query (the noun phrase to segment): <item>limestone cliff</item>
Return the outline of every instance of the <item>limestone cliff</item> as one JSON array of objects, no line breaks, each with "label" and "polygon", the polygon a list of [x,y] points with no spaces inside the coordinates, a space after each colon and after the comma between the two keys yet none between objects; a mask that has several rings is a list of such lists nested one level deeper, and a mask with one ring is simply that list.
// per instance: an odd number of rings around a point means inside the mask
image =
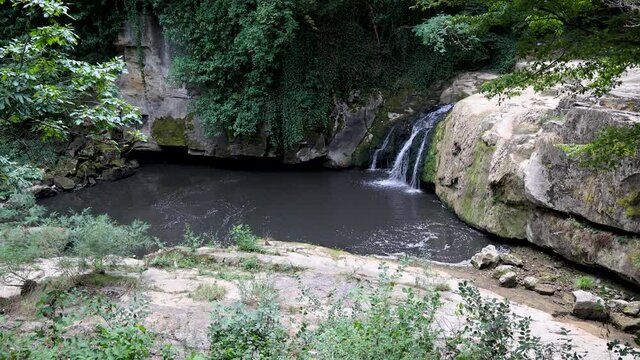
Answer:
[{"label": "limestone cliff", "polygon": [[[143,21],[144,26],[139,47],[132,30],[127,25],[120,35],[116,45],[120,48],[127,65],[128,73],[122,76],[118,83],[124,98],[141,109],[144,119],[143,132],[148,136],[149,142],[138,144],[136,150],[159,151],[169,148],[183,149],[187,154],[223,158],[251,157],[256,158],[274,158],[286,163],[322,162],[326,166],[339,168],[353,166],[356,155],[372,140],[374,123],[380,119],[379,113],[390,113],[398,116],[426,110],[435,104],[432,100],[427,101],[404,90],[396,94],[386,94],[376,93],[366,96],[355,93],[348,99],[335,99],[335,107],[330,117],[329,125],[324,133],[311,133],[293,149],[284,150],[273,146],[266,128],[252,136],[236,137],[227,132],[209,136],[204,132],[199,118],[189,111],[189,102],[194,94],[186,89],[175,85],[170,79],[171,56],[177,49],[165,38],[156,18],[150,17]],[[138,51],[142,51],[143,73],[138,63]],[[410,99],[412,105],[408,107],[406,99]]]},{"label": "limestone cliff", "polygon": [[[631,126],[640,123],[640,74],[633,73],[626,76],[622,86],[603,99],[568,99],[553,91],[541,94],[528,90],[519,96],[500,102],[496,99],[490,100],[479,94],[470,95],[457,103],[445,121],[439,125],[427,159],[423,179],[434,184],[438,196],[466,222],[478,228],[506,238],[525,240],[550,249],[578,263],[606,268],[640,284],[640,218],[634,208],[640,204],[640,156],[624,158],[620,165],[610,170],[588,168],[566,154],[558,144],[584,144],[592,141],[606,128]],[[476,77],[480,82],[485,77]]]}]

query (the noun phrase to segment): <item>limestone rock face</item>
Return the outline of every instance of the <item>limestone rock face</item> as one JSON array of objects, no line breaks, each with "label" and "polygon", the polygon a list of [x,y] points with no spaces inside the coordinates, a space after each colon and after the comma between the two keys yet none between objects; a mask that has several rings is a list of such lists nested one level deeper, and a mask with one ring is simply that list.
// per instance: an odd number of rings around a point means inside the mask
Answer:
[{"label": "limestone rock face", "polygon": [[[457,103],[443,123],[439,124],[425,163],[436,165],[426,168],[422,180],[433,183],[437,194],[462,220],[475,227],[505,238],[527,241],[553,250],[564,257],[585,265],[607,268],[640,285],[640,165],[640,154],[623,159],[619,165],[612,169],[590,168],[561,149],[561,144],[585,144],[593,141],[604,129],[632,127],[640,124],[640,72],[629,72],[622,80],[623,85],[605,97],[600,99],[582,98],[574,99],[562,98],[556,89],[539,94],[528,88],[519,96],[500,102],[469,90],[470,95]],[[464,86],[476,86],[484,77],[472,76],[478,82],[466,81]]]},{"label": "limestone rock face", "polygon": [[143,115],[143,125],[142,132],[148,136],[148,142],[137,144],[136,150],[149,151],[162,151],[167,148],[185,148],[189,154],[221,158],[237,158],[241,157],[262,158],[276,158],[285,163],[294,164],[315,161],[320,161],[331,167],[348,167],[353,165],[352,158],[357,147],[369,136],[370,127],[383,101],[381,95],[373,96],[369,99],[358,99],[362,106],[336,100],[336,106],[326,131],[309,132],[303,140],[290,149],[284,150],[273,146],[268,129],[258,129],[257,134],[249,136],[234,136],[229,132],[208,134],[203,127],[200,119],[189,111],[189,102],[195,96],[185,88],[176,86],[169,81],[173,45],[166,39],[158,22],[153,16],[145,19],[141,43],[144,59],[144,80],[137,60],[138,45],[134,33],[128,24],[122,32],[116,44],[123,52],[128,72],[118,80],[119,87],[126,100],[139,107]]}]

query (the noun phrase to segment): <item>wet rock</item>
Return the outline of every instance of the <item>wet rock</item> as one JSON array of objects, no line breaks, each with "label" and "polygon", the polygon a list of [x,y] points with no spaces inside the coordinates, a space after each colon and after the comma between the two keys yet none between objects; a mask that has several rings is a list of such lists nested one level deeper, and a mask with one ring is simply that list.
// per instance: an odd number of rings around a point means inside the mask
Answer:
[{"label": "wet rock", "polygon": [[547,296],[550,296],[555,294],[556,288],[555,286],[548,284],[537,284],[533,287],[533,291],[534,291],[539,294]]},{"label": "wet rock", "polygon": [[66,159],[57,165],[55,169],[55,174],[59,176],[62,176],[73,175],[76,173],[76,169],[78,164],[78,160],[76,159]]},{"label": "wet rock", "polygon": [[506,273],[499,278],[499,282],[500,286],[510,288],[516,287],[517,285],[517,280],[516,273],[512,271]]},{"label": "wet rock", "polygon": [[610,310],[614,312],[622,312],[624,308],[628,306],[629,302],[619,299],[615,299],[608,302],[607,305]]},{"label": "wet rock", "polygon": [[596,320],[607,320],[608,314],[603,299],[589,292],[581,290],[573,291],[574,301],[572,312],[576,317],[583,319]]},{"label": "wet rock", "polygon": [[523,286],[528,289],[530,290],[534,288],[538,282],[538,278],[532,276],[528,276],[523,279]]},{"label": "wet rock", "polygon": [[56,190],[50,186],[46,185],[35,185],[30,188],[27,190],[31,193],[37,198],[35,199],[41,199],[54,196],[58,193],[57,192]]},{"label": "wet rock", "polygon": [[611,321],[615,327],[625,332],[634,332],[640,330],[640,318],[633,317],[618,313],[612,313],[611,316]]},{"label": "wet rock", "polygon": [[480,269],[491,268],[497,265],[499,258],[499,254],[497,250],[494,245],[490,245],[480,250],[482,251],[472,256],[471,263],[475,268]]},{"label": "wet rock", "polygon": [[140,166],[140,162],[139,164],[138,160],[133,159],[129,161],[129,166],[134,169],[138,169]]},{"label": "wet rock", "polygon": [[104,170],[101,174],[100,178],[105,181],[114,181],[122,179],[133,175],[135,171],[129,167],[123,167],[121,168],[109,168]]},{"label": "wet rock", "polygon": [[500,263],[507,265],[511,265],[519,267],[523,267],[523,260],[519,257],[515,255],[511,254],[500,254],[500,260],[499,258]]},{"label": "wet rock", "polygon": [[502,277],[505,274],[509,272],[513,272],[514,271],[514,267],[510,265],[500,265],[495,268],[492,274],[492,278],[498,279]]},{"label": "wet rock", "polygon": [[622,312],[626,315],[636,317],[640,315],[640,301],[635,301],[630,303],[622,309]]},{"label": "wet rock", "polygon": [[61,176],[55,176],[53,180],[54,185],[59,188],[65,190],[70,190],[74,189],[75,185],[75,184],[74,180],[67,177]]}]

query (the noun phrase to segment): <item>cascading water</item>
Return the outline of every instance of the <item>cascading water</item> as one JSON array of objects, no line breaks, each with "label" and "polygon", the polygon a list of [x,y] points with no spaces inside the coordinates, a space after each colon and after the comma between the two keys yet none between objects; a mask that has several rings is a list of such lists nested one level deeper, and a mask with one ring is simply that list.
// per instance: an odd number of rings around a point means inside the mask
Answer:
[{"label": "cascading water", "polygon": [[374,153],[371,165],[369,169],[370,170],[375,170],[377,169],[377,165],[378,157],[381,152],[385,151],[387,146],[396,127],[394,126],[389,132],[386,136],[380,148],[376,149]]},{"label": "cascading water", "polygon": [[[427,145],[430,131],[441,118],[445,114],[451,109],[452,105],[445,105],[419,118],[413,125],[410,136],[400,149],[394,161],[387,180],[384,181],[385,184],[407,184],[414,189],[419,189],[419,174],[421,167],[423,154]],[[414,161],[411,174],[409,174],[410,164],[412,157],[412,149],[414,142],[420,135],[422,136],[420,145]]]}]

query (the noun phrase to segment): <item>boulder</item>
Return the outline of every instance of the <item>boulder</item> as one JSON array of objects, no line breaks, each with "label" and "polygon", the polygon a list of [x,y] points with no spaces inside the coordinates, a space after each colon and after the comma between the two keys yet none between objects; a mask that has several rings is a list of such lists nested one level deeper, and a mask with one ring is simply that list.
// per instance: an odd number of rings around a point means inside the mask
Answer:
[{"label": "boulder", "polygon": [[34,185],[28,189],[29,192],[33,194],[36,198],[37,199],[41,199],[54,196],[58,193],[57,192],[52,186],[44,185]]},{"label": "boulder", "polygon": [[505,254],[507,253],[503,254],[500,254],[499,262],[506,265],[510,265],[514,266],[521,267],[524,265],[523,260],[519,257],[515,255],[511,254]]},{"label": "boulder", "polygon": [[622,311],[625,315],[636,317],[640,316],[640,301],[636,301],[628,303],[628,305],[623,308]]},{"label": "boulder", "polygon": [[136,172],[131,168],[127,166],[126,167],[116,168],[110,168],[103,170],[100,176],[100,179],[106,181],[114,181],[122,179],[133,175]]},{"label": "boulder", "polygon": [[76,169],[78,164],[78,160],[73,158],[68,158],[70,159],[66,159],[61,162],[57,164],[54,171],[56,175],[61,176],[73,175],[76,173]]},{"label": "boulder", "polygon": [[473,256],[471,260],[471,264],[477,269],[491,268],[497,265],[499,258],[499,254],[497,250],[494,245],[489,245],[484,248],[478,253]]},{"label": "boulder", "polygon": [[640,330],[640,318],[628,316],[623,314],[617,313],[613,313],[611,316],[611,321],[615,327],[625,332],[634,332]]},{"label": "boulder", "polygon": [[523,286],[528,289],[531,290],[535,287],[538,282],[538,278],[532,276],[528,276],[523,279]]},{"label": "boulder", "polygon": [[499,282],[500,286],[509,288],[513,288],[517,286],[517,280],[516,273],[512,271],[511,271],[504,274],[499,278]]},{"label": "boulder", "polygon": [[547,296],[550,296],[555,294],[556,288],[555,286],[548,284],[537,284],[533,287],[533,291],[534,291],[539,294]]},{"label": "boulder", "polygon": [[58,188],[62,189],[63,190],[70,190],[74,189],[75,185],[75,183],[73,179],[67,177],[61,176],[55,176],[53,180],[54,185]]},{"label": "boulder", "polygon": [[494,270],[492,274],[492,278],[498,279],[502,277],[505,274],[509,272],[513,272],[514,271],[514,267],[510,265],[498,265]]},{"label": "boulder", "polygon": [[607,319],[608,315],[608,312],[603,299],[589,292],[581,290],[577,290],[573,292],[574,299],[574,303],[572,311],[573,315],[581,319],[596,320],[602,321]]},{"label": "boulder", "polygon": [[614,300],[610,300],[607,304],[608,308],[613,312],[622,312],[624,308],[625,308],[630,304],[627,301],[619,299],[612,299]]}]

